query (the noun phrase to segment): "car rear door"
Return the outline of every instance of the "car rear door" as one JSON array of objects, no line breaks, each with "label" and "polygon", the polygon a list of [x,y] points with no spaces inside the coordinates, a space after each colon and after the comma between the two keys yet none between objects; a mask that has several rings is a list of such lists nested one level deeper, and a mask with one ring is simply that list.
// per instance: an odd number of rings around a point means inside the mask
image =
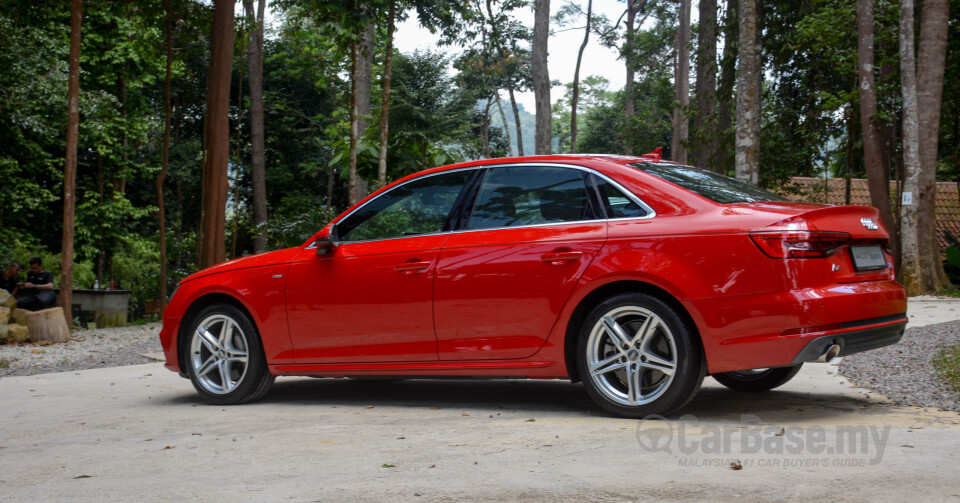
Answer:
[{"label": "car rear door", "polygon": [[447,240],[437,259],[437,271],[434,289],[434,318],[439,360],[471,360],[524,358],[537,352],[544,343],[574,286],[606,240],[606,227],[588,172],[572,166],[501,166],[488,169],[469,214]]}]

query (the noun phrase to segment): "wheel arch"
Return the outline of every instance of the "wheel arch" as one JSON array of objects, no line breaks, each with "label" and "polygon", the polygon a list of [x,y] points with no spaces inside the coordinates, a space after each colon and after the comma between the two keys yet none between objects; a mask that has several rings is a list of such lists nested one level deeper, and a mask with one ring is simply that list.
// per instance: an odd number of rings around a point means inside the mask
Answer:
[{"label": "wheel arch", "polygon": [[695,337],[700,343],[701,355],[705,363],[704,345],[699,329],[690,312],[677,298],[662,288],[650,283],[638,280],[618,280],[599,286],[582,298],[572,313],[567,324],[564,339],[564,361],[572,382],[577,382],[581,380],[580,371],[577,364],[576,350],[579,333],[585,318],[594,307],[607,298],[624,293],[643,293],[654,297],[666,303],[672,308],[687,322],[694,332]]},{"label": "wheel arch", "polygon": [[259,337],[259,330],[256,319],[245,305],[238,299],[228,294],[220,292],[210,292],[202,295],[193,301],[186,310],[180,322],[177,337],[177,353],[179,372],[186,373],[184,357],[186,347],[189,342],[189,330],[197,315],[204,309],[212,305],[219,304],[225,304],[230,305],[240,310],[243,314],[247,316],[251,323],[257,331],[255,335]]}]

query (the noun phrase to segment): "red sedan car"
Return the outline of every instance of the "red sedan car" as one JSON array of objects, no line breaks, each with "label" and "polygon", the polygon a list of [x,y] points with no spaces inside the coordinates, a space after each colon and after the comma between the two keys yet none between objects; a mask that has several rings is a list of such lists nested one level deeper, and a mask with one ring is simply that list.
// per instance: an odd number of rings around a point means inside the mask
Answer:
[{"label": "red sedan car", "polygon": [[471,376],[581,380],[590,396],[605,410],[628,417],[673,413],[691,400],[708,374],[732,389],[757,391],[771,389],[794,377],[801,365],[897,343],[907,323],[905,290],[894,278],[887,234],[875,208],[789,202],[776,195],[711,172],[660,160],[656,153],[638,157],[579,155],[493,159],[436,168],[403,178],[357,203],[301,246],[234,260],[193,274],[182,281],[165,311],[161,336],[168,368],[190,378],[200,395],[217,404],[241,403],[263,397],[277,376]]}]

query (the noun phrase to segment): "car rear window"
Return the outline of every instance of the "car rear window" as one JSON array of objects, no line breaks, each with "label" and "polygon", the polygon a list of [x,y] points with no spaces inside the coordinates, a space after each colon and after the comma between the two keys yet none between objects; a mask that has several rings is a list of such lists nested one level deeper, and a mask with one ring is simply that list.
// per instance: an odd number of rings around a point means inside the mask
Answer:
[{"label": "car rear window", "polygon": [[630,166],[668,181],[715,202],[724,204],[729,203],[774,201],[788,201],[784,197],[726,176],[702,169],[684,165],[665,163],[637,163]]}]

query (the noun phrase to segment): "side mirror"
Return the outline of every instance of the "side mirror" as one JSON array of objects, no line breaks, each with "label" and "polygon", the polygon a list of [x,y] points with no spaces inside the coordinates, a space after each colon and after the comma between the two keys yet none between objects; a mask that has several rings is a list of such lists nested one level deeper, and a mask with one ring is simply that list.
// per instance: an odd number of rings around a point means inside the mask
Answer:
[{"label": "side mirror", "polygon": [[327,237],[318,237],[315,241],[316,253],[319,257],[331,253],[338,243],[336,226],[332,226],[330,231]]}]

